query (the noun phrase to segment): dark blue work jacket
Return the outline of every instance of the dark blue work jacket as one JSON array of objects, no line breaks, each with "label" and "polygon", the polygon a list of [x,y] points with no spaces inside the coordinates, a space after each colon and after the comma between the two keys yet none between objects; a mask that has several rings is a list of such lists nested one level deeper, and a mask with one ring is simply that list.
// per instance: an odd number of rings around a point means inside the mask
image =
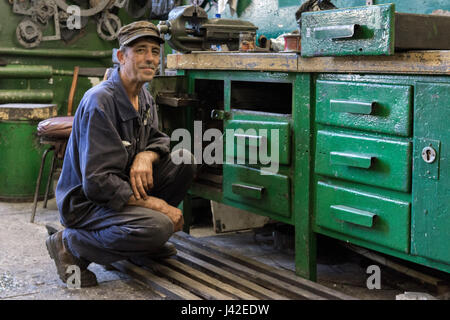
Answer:
[{"label": "dark blue work jacket", "polygon": [[136,154],[142,151],[149,150],[158,152],[161,156],[168,153],[170,140],[168,136],[158,130],[158,121],[155,102],[147,90],[143,87],[139,94],[139,113],[135,110],[130,101],[123,86],[117,67],[109,79],[88,90],[83,97],[75,114],[72,131],[67,146],[62,171],[56,189],[56,198],[62,224],[66,226],[74,225],[92,210],[104,208],[120,211],[128,201],[133,192],[129,180],[129,170]]}]

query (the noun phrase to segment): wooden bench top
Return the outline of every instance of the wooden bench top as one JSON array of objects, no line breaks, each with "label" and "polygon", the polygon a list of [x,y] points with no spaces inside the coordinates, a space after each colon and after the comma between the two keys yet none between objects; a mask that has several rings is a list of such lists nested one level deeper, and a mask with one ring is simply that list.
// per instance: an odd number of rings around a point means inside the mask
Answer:
[{"label": "wooden bench top", "polygon": [[187,54],[171,54],[167,56],[167,68],[172,69],[199,70],[230,70],[296,72],[311,72],[362,73],[418,74],[450,75],[450,51],[436,50],[434,51],[412,51],[397,53],[392,56],[359,56],[303,58],[299,55],[294,53],[253,53],[231,52],[195,52]]}]

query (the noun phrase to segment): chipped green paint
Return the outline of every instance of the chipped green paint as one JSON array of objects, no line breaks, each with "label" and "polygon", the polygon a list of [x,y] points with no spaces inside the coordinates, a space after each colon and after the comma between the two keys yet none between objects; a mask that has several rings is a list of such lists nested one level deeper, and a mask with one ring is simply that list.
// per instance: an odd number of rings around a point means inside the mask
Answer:
[{"label": "chipped green paint", "polygon": [[0,67],[0,78],[44,78],[49,79],[52,75],[52,67],[43,65],[44,66],[37,66],[15,65],[7,65],[9,66]]},{"label": "chipped green paint", "polygon": [[14,103],[23,102],[44,103],[48,103],[52,102],[54,96],[52,90],[44,90],[34,89],[32,90],[0,90],[0,103]]},{"label": "chipped green paint", "polygon": [[411,86],[380,84],[372,84],[361,82],[342,82],[317,80],[316,95],[317,106],[315,118],[317,122],[324,124],[338,126],[342,126],[376,132],[405,136],[410,136],[412,129],[412,101],[413,95]]},{"label": "chipped green paint", "polygon": [[[289,33],[295,30],[298,30],[298,26],[295,20],[295,13],[300,6],[305,0],[252,0],[246,7],[242,9],[241,4],[242,1],[238,1],[237,15],[232,16],[228,5],[222,15],[223,18],[240,19],[250,21],[258,27],[257,36],[264,34],[267,38],[275,38],[284,33]],[[425,14],[429,14],[436,10],[440,9],[450,11],[450,2],[447,0],[429,0],[425,1],[421,0],[374,0],[374,4],[379,5],[383,4],[394,3],[397,12]],[[341,8],[364,6],[366,5],[366,0],[331,0],[336,7]],[[213,18],[217,12],[216,6],[208,12],[208,17]]]},{"label": "chipped green paint", "polygon": [[[414,167],[412,193],[413,204],[411,250],[414,255],[450,264],[450,251],[448,246],[450,241],[450,133],[448,121],[450,117],[450,84],[426,83],[418,83],[415,95],[414,152],[413,163]],[[431,147],[436,150],[436,159],[431,163],[426,163],[422,158],[422,150],[426,147]]]},{"label": "chipped green paint", "polygon": [[[330,128],[325,130],[320,130],[317,132],[315,172],[319,174],[386,188],[391,189],[408,192],[410,188],[411,174],[411,143],[407,140],[399,139],[399,140],[386,137],[364,135],[357,132],[343,132]],[[337,162],[337,154],[342,155]],[[343,159],[343,154],[347,156],[345,162]],[[360,161],[354,161],[355,158],[363,159]],[[364,159],[370,159],[369,164]]]},{"label": "chipped green paint", "polygon": [[23,56],[34,57],[38,56],[58,58],[70,58],[93,59],[103,59],[112,57],[112,50],[105,50],[101,51],[95,50],[88,50],[78,49],[74,50],[66,49],[36,49],[30,50],[18,48],[14,48],[0,47],[0,54],[7,56],[11,55],[14,56]]},{"label": "chipped green paint", "polygon": [[[49,147],[40,144],[39,139],[36,135],[36,127],[39,121],[6,121],[0,120],[0,200],[5,201],[32,201],[34,193],[43,151]],[[49,173],[51,161],[47,161],[43,174],[42,181],[46,181]],[[41,183],[41,187],[39,191],[40,196],[44,195],[46,183]],[[51,153],[46,157],[50,158],[53,154]]]},{"label": "chipped green paint", "polygon": [[[272,180],[268,177],[256,179],[255,167],[231,165],[224,166],[222,189],[196,184],[189,190],[192,194],[256,213],[295,226],[296,273],[306,278],[316,280],[316,233],[322,234],[450,273],[450,260],[443,243],[448,243],[448,213],[445,207],[447,203],[449,172],[447,162],[448,127],[443,119],[446,115],[450,78],[446,76],[421,75],[349,74],[197,70],[195,64],[183,72],[189,80],[189,91],[194,93],[196,79],[219,80],[224,82],[224,111],[231,114],[232,118],[224,121],[224,128],[230,121],[289,122],[291,137],[291,163],[280,167],[279,176],[285,178]],[[258,114],[254,112],[233,109],[230,101],[233,81],[276,82],[292,82],[292,114]],[[418,144],[440,141],[437,151],[440,156],[439,161],[425,166],[419,152],[423,146]],[[277,185],[278,191],[286,190],[286,180],[289,184],[288,202],[274,192],[266,193],[268,186]],[[362,107],[350,104],[331,107],[331,100],[367,103]],[[267,201],[279,198],[277,205]],[[288,203],[290,207],[290,215],[286,215]],[[339,116],[330,116],[331,112],[339,113]],[[422,211],[424,207],[429,209],[428,214]],[[364,117],[375,116],[367,121]],[[430,109],[439,114],[428,113]]]},{"label": "chipped green paint", "polygon": [[[266,211],[268,216],[275,217],[279,215],[287,217],[291,216],[291,206],[290,202],[291,198],[290,179],[286,176],[278,174],[270,175],[261,175],[260,170],[242,166],[229,164],[223,164],[223,175],[224,179],[223,186],[224,197],[235,201],[244,203],[260,209]],[[256,197],[258,187],[260,190],[260,196]],[[237,184],[241,187],[236,187]]]},{"label": "chipped green paint", "polygon": [[[355,185],[354,189],[340,187],[340,186],[319,181],[317,185],[316,211],[316,224],[321,227],[335,231],[407,253],[409,252],[410,219],[411,203],[390,197],[386,197],[381,194],[375,194],[363,192]],[[361,216],[355,219],[355,212],[366,212],[366,219],[362,221]],[[342,207],[346,207],[346,215],[342,214]],[[336,215],[336,207],[341,208]],[[353,215],[349,217],[349,211],[353,211]],[[368,214],[374,215],[368,220]]]},{"label": "chipped green paint", "polygon": [[394,53],[394,21],[395,7],[392,3],[387,5],[367,6],[348,9],[338,9],[330,11],[308,12],[302,14],[302,27],[301,31],[302,41],[302,57],[327,56],[362,55],[390,55]]}]

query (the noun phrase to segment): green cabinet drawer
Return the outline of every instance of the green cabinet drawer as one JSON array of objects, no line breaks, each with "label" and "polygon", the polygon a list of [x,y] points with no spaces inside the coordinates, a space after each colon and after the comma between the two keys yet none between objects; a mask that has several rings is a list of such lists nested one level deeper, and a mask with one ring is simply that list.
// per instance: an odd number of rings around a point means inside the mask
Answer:
[{"label": "green cabinet drawer", "polygon": [[386,188],[407,192],[410,190],[411,172],[411,142],[391,139],[383,137],[370,137],[365,135],[361,135],[338,132],[330,130],[319,130],[317,133],[315,163],[315,172],[319,174]]},{"label": "green cabinet drawer", "polygon": [[267,211],[274,214],[286,217],[290,217],[291,213],[290,206],[290,177],[278,174],[270,175],[262,175],[260,170],[255,169],[242,166],[228,164],[224,164],[223,169],[223,193],[225,198]]},{"label": "green cabinet drawer", "polygon": [[[290,126],[288,122],[249,121],[245,120],[232,120],[227,123],[226,130],[230,129],[233,134],[226,133],[226,144],[225,153],[227,162],[242,164],[247,164],[270,165],[268,161],[286,165],[290,163]],[[233,139],[233,144],[229,144],[231,136]],[[259,157],[262,153],[263,158]]]},{"label": "green cabinet drawer", "polygon": [[395,199],[383,195],[364,192],[357,189],[350,189],[320,181],[317,183],[316,202],[316,208],[315,225],[356,238],[364,240],[407,253],[409,252],[410,230],[410,220],[411,204],[407,201]]},{"label": "green cabinet drawer", "polygon": [[302,40],[301,55],[305,57],[322,56],[367,55],[390,55],[394,53],[394,22],[395,11],[393,3],[385,5],[381,5],[341,9],[310,12],[306,12],[302,14],[301,36]]},{"label": "green cabinet drawer", "polygon": [[412,119],[411,117],[412,111],[412,87],[403,85],[393,85],[366,83],[348,82],[328,81],[318,80],[316,87],[316,122],[330,125],[346,127],[383,133],[405,136],[411,136]]}]

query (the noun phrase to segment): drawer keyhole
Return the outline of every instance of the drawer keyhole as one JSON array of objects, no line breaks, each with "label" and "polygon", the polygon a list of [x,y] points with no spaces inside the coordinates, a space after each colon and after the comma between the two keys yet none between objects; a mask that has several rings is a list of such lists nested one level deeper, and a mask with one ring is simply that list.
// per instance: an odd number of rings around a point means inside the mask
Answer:
[{"label": "drawer keyhole", "polygon": [[433,163],[435,160],[436,156],[436,152],[433,148],[429,146],[430,147],[425,147],[422,151],[422,156],[423,160],[427,163]]}]

